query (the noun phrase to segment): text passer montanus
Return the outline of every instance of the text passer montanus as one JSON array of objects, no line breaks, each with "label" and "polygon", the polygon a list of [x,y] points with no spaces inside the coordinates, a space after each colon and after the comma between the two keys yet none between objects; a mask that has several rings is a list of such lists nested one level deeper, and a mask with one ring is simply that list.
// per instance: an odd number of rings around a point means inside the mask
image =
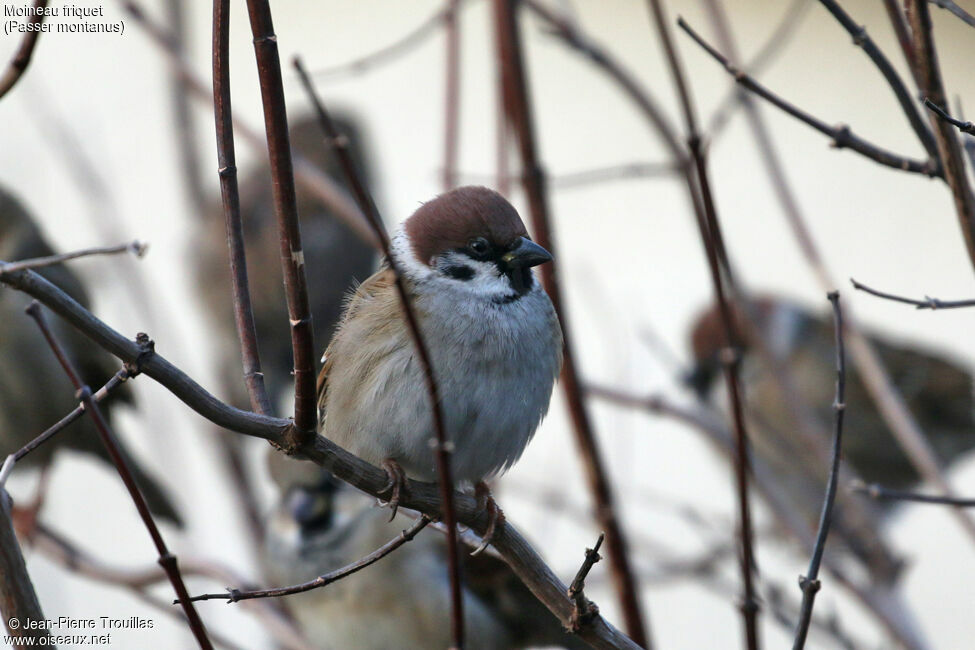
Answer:
[{"label": "text passer montanus", "polygon": [[[485,496],[484,480],[510,467],[521,455],[546,412],[562,360],[562,332],[552,304],[530,268],[553,259],[547,251],[530,240],[519,214],[502,195],[483,187],[463,187],[445,193],[422,205],[394,234],[391,253],[400,269],[431,358],[443,410],[448,438],[452,442],[451,467],[457,483],[475,483]],[[323,435],[364,460],[383,466],[390,475],[391,505],[396,506],[404,475],[422,481],[436,481],[438,477],[431,440],[435,438],[427,388],[395,286],[395,276],[388,263],[353,292],[339,327],[325,353],[318,385],[320,428]]]}]

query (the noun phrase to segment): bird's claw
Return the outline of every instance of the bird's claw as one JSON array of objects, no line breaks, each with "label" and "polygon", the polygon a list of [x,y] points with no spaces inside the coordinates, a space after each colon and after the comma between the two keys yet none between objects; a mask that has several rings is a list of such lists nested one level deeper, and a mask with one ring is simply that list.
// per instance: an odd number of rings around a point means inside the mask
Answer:
[{"label": "bird's claw", "polygon": [[475,497],[477,500],[479,508],[487,511],[489,519],[488,526],[482,538],[482,542],[471,554],[471,556],[476,556],[483,552],[493,541],[499,527],[504,525],[505,521],[505,515],[494,499],[487,485],[482,481],[475,486]]},{"label": "bird's claw", "polygon": [[382,494],[389,494],[388,504],[392,511],[389,521],[391,522],[396,516],[401,497],[409,493],[406,474],[400,465],[394,459],[385,459],[381,465],[382,469],[386,472],[388,479],[387,483],[382,490]]}]

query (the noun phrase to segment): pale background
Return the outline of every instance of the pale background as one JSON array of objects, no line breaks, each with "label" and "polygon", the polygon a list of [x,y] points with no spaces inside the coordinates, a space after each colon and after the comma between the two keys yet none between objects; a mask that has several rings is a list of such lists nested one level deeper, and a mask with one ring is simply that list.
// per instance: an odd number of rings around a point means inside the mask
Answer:
[{"label": "pale background", "polygon": [[[152,243],[146,260],[89,260],[73,266],[90,281],[98,315],[127,336],[147,330],[161,353],[208,387],[217,388],[204,307],[195,295],[188,269],[189,242],[199,217],[191,212],[177,164],[165,60],[137,25],[108,1],[105,20],[125,19],[125,35],[43,35],[25,79],[0,105],[0,182],[21,194],[60,250],[140,238]],[[681,186],[671,179],[626,180],[555,192],[552,199],[560,265],[585,377],[608,384],[680,394],[671,376],[638,335],[650,325],[676,350],[686,355],[685,326],[711,293],[701,246]],[[941,182],[880,167],[848,151],[832,150],[823,136],[763,106],[814,236],[836,278],[853,277],[906,294],[955,298],[975,295],[971,265],[964,250],[949,192]],[[638,567],[652,566],[657,555],[637,538],[651,537],[686,557],[702,546],[701,536],[658,502],[691,503],[729,531],[735,496],[728,470],[695,433],[675,423],[594,404],[596,428],[620,496]],[[360,113],[379,169],[379,205],[390,227],[440,190],[443,105],[443,37],[439,34],[396,61],[363,75],[320,84],[327,101]],[[526,15],[523,24],[542,158],[552,175],[626,162],[664,160],[664,151],[632,105],[589,63],[546,34]],[[166,535],[177,554],[210,557],[256,575],[247,547],[205,422],[147,378],[136,382],[140,411],[119,419],[119,428],[179,499],[192,532]],[[866,57],[822,7],[812,1],[797,34],[761,79],[771,88],[830,123],[848,122],[857,133],[906,155],[923,155],[888,87]],[[740,113],[712,147],[711,165],[719,209],[732,255],[751,288],[780,291],[818,308],[827,304],[790,237]],[[905,581],[906,596],[933,648],[963,648],[975,634],[971,612],[975,551],[945,510],[906,506],[890,525],[895,544],[913,561]],[[567,581],[598,532],[590,522],[542,507],[525,492],[539,484],[563,486],[573,503],[588,504],[560,399],[534,442],[502,484],[499,501]],[[349,60],[395,40],[439,8],[438,1],[291,2],[272,4],[283,63],[300,52],[312,70]],[[59,464],[45,517],[106,561],[141,567],[156,561],[152,547],[116,477],[85,460],[70,456]],[[489,175],[494,169],[494,51],[488,3],[474,0],[462,12],[461,170]],[[156,629],[117,636],[115,647],[189,648],[194,644],[186,629],[123,593],[67,575],[35,553],[27,559],[47,616],[150,616]],[[708,592],[690,580],[648,588],[643,598],[660,648],[739,647],[742,625],[732,598]],[[568,1],[582,26],[629,67],[679,124],[677,105],[646,6],[634,0]],[[841,286],[866,323],[908,341],[923,341],[969,364],[975,356],[971,311],[921,312],[854,293]],[[975,30],[932,7],[946,85],[975,115]],[[254,59],[243,3],[234,2],[231,41],[234,110],[250,124],[262,124]],[[95,210],[55,149],[57,122],[71,129],[110,186],[111,200]],[[728,90],[729,77],[682,35],[677,35],[703,122]],[[786,3],[733,0],[727,5],[746,59],[777,25]],[[235,607],[215,602],[199,606],[205,622],[246,647],[264,647],[260,627]],[[843,3],[908,77],[879,0]],[[808,559],[767,541],[758,548],[763,573],[792,590]],[[861,617],[826,575],[816,611],[838,611],[859,637],[882,644],[873,624]],[[210,3],[191,3],[191,58],[209,84]],[[212,117],[198,105],[199,147],[208,191],[218,191]],[[610,620],[619,621],[603,563],[595,568],[589,593]],[[137,271],[150,284],[151,315],[137,307],[119,279]],[[668,6],[708,36],[710,24],[699,1],[684,0]],[[960,492],[975,494],[975,462],[957,464],[951,478]],[[285,84],[292,115],[307,106],[294,74],[286,69]],[[763,634],[770,648],[787,645],[789,636],[763,615]],[[0,61],[7,61],[20,40],[0,36]],[[191,592],[220,590],[224,585],[192,580]],[[14,476],[13,491],[25,495],[32,481]],[[122,220],[121,228],[94,225],[112,213]],[[237,145],[241,169],[253,158],[247,147]],[[146,3],[151,15],[162,17],[162,2]]]}]

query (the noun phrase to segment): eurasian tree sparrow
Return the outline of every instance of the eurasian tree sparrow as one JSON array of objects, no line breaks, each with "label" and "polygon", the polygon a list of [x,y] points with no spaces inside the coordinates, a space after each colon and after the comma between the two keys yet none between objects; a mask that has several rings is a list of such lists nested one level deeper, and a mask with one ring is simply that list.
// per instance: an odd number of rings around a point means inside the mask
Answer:
[{"label": "eurasian tree sparrow", "polygon": [[[834,330],[831,318],[816,315],[787,300],[769,295],[753,299],[756,331],[774,357],[779,359],[809,411],[806,425],[800,425],[796,415],[797,404],[792,404],[775,371],[750,343],[747,328],[738,328],[746,334],[742,369],[753,452],[771,468],[792,503],[815,528],[821,507],[828,469],[836,375]],[[968,371],[942,356],[929,351],[897,345],[881,337],[871,336],[871,343],[945,466],[975,446],[972,378]],[[854,365],[847,363],[846,404],[841,468],[863,480],[897,488],[909,487],[920,478],[885,425]],[[895,576],[898,563],[877,552],[882,544],[875,537],[878,526],[877,509],[842,490],[838,495],[838,535],[870,564],[875,575]],[[710,308],[695,321],[691,337],[696,366],[689,380],[702,397],[706,397],[721,370],[719,354],[725,339],[716,308]],[[802,432],[811,430],[817,433],[813,438]]]},{"label": "eurasian tree sparrow", "polygon": [[[551,302],[530,269],[552,259],[548,252],[530,240],[519,214],[500,194],[483,187],[459,187],[422,205],[397,231],[392,240],[392,256],[401,271],[425,341],[430,350],[435,378],[438,383],[448,436],[452,444],[451,467],[459,484],[478,483],[509,468],[521,455],[546,412],[562,359],[562,332]],[[325,355],[318,384],[321,433],[358,457],[389,469],[389,460],[400,466],[410,478],[432,482],[438,478],[431,442],[434,436],[428,393],[396,289],[393,270],[387,265],[356,289]]]},{"label": "eurasian tree sparrow", "polygon": [[[75,391],[37,326],[23,311],[32,300],[25,294],[0,285],[0,447],[0,460],[12,454],[78,406]],[[10,261],[54,255],[53,251],[23,205],[0,187],[0,260]],[[111,378],[122,365],[75,329],[52,317],[50,325],[77,367],[83,380],[95,391]],[[90,418],[84,416],[21,461],[36,466],[48,466],[55,450],[63,446],[94,456],[108,464],[112,462]],[[137,464],[123,448],[138,483],[152,512],[176,524],[180,523],[179,517],[162,487]],[[88,296],[79,278],[63,264],[39,269],[38,273],[57,286],[83,306],[89,306]],[[108,416],[119,402],[131,402],[131,394],[126,385],[121,385],[101,407]]]},{"label": "eurasian tree sparrow", "polygon": [[[366,650],[446,648],[451,644],[449,585],[443,568],[445,537],[430,527],[374,565],[320,589],[287,597],[285,603],[313,645],[321,650],[354,648]],[[403,513],[390,522],[371,498],[338,481],[312,463],[290,459],[274,451],[269,464],[282,491],[279,502],[269,519],[262,563],[269,586],[284,586],[303,582],[356,561],[392,540],[412,523]],[[489,649],[557,646],[571,648],[588,647],[580,639],[564,631],[560,623],[518,579],[504,561],[489,554],[463,558],[466,639],[470,648]]]}]

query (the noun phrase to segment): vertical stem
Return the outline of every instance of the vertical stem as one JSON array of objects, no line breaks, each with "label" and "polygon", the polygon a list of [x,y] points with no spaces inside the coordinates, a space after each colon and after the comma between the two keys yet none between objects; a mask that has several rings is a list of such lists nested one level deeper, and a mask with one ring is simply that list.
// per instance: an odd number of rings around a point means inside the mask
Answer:
[{"label": "vertical stem", "polygon": [[397,261],[391,252],[389,239],[375,204],[365,185],[349,152],[347,139],[340,136],[327,110],[314,91],[310,78],[299,59],[295,58],[294,65],[313,104],[328,142],[335,150],[361,210],[365,214],[379,241],[381,249],[395,277],[395,283],[407,324],[414,342],[430,400],[436,438],[435,455],[438,474],[438,484],[448,544],[447,554],[451,596],[451,621],[453,648],[461,650],[464,644],[463,600],[452,474],[450,464],[449,440],[438,387],[430,355]]},{"label": "vertical stem", "polygon": [[445,117],[443,186],[445,190],[453,189],[457,184],[458,132],[459,126],[460,90],[460,34],[458,22],[458,11],[460,0],[448,0],[449,4],[445,17],[446,52],[445,57]]},{"label": "vertical stem", "polygon": [[[690,95],[680,61],[670,33],[660,0],[647,0],[678,92],[688,138],[688,146],[695,166],[703,216],[697,210],[698,224],[703,244],[706,249],[712,281],[720,311],[722,323],[731,353],[724,366],[729,400],[732,406],[736,446],[736,485],[738,497],[741,547],[740,554],[740,567],[743,585],[742,611],[747,647],[751,650],[757,650],[759,644],[757,620],[759,611],[753,582],[754,572],[753,537],[748,489],[748,438],[743,411],[743,398],[739,381],[739,334],[736,330],[724,282],[733,287],[730,263],[724,243],[711,190],[706,161]],[[726,275],[722,279],[722,267]]]},{"label": "vertical stem", "polygon": [[[575,437],[595,505],[597,521],[605,533],[612,574],[617,591],[628,635],[641,646],[650,648],[650,639],[645,628],[640,605],[639,588],[629,561],[625,537],[617,515],[613,494],[582,394],[573,352],[573,346],[556,271],[556,264],[547,264],[541,268],[542,281],[562,324],[565,346],[561,381],[566,397]],[[522,160],[524,189],[528,197],[533,230],[538,243],[557,257],[549,223],[549,213],[544,183],[544,174],[537,155],[530,103],[518,29],[515,3],[510,0],[493,0],[506,111],[517,137]]]},{"label": "vertical stem", "polygon": [[297,214],[296,195],[279,53],[270,10],[267,0],[247,0],[247,4],[257,63],[264,114],[275,211],[279,232],[281,258],[291,331],[295,378],[294,431],[289,433],[289,444],[301,445],[313,439],[317,424],[316,378],[312,322],[305,274],[304,257]]}]

